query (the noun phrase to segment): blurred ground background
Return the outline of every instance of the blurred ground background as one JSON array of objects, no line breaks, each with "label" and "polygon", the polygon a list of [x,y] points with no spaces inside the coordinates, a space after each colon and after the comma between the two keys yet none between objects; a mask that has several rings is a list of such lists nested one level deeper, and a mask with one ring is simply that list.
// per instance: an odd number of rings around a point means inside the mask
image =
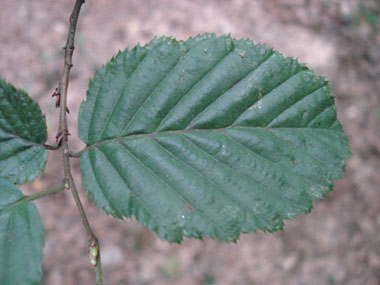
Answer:
[{"label": "blurred ground background", "polygon": [[[226,244],[207,239],[203,242],[187,239],[180,245],[173,245],[162,241],[134,221],[117,221],[97,210],[82,192],[82,197],[91,223],[100,240],[105,281],[109,284],[338,284],[380,285],[380,15],[380,0],[359,1],[270,0],[264,1],[240,0],[176,0],[87,0],[80,17],[69,90],[71,146],[73,150],[79,150],[83,145],[77,137],[77,115],[80,102],[84,99],[89,79],[98,68],[120,49],[140,43],[145,44],[154,36],[170,35],[183,40],[203,32],[231,33],[234,38],[249,38],[281,51],[287,56],[296,57],[329,78],[336,100],[339,117],[343,124],[353,152],[343,179],[336,181],[334,190],[324,201],[316,201],[312,213],[287,223],[284,231],[269,235],[261,233],[241,236],[237,244]],[[63,64],[63,50],[68,28],[67,21],[75,1],[25,0],[0,0],[0,76],[20,88],[27,90],[40,105],[47,118],[50,144],[53,144],[58,122],[58,110],[54,108],[54,101],[50,96],[57,85]],[[67,192],[37,201],[46,230],[44,284],[94,284],[94,272],[88,261],[85,234],[71,194]],[[22,189],[28,194],[59,184],[62,174],[59,152],[50,154],[45,174]],[[79,161],[75,160],[72,165],[80,189]]]}]

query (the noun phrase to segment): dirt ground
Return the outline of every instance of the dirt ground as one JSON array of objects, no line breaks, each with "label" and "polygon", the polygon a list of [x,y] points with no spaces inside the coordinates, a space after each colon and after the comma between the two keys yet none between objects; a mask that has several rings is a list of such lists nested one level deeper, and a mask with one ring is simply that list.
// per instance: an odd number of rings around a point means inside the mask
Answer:
[{"label": "dirt ground", "polygon": [[[236,244],[227,244],[208,239],[202,241],[186,239],[180,246],[163,242],[134,220],[115,220],[93,206],[85,194],[80,193],[90,221],[100,241],[104,274],[107,284],[187,284],[317,284],[380,285],[380,44],[380,4],[378,0],[358,1],[271,0],[263,1],[241,0],[127,0],[87,0],[80,16],[69,91],[71,148],[78,151],[83,145],[77,137],[77,116],[80,103],[84,98],[88,83],[94,72],[120,49],[149,41],[155,36],[170,35],[183,40],[200,33],[230,34],[235,38],[251,38],[258,43],[265,43],[289,56],[296,57],[329,78],[335,96],[339,117],[349,138],[353,156],[347,163],[347,170],[342,180],[336,181],[334,191],[323,200],[314,202],[314,209],[310,214],[286,223],[284,231],[271,234],[244,234]],[[63,47],[67,33],[67,21],[75,0],[56,1],[44,0],[0,0],[0,77],[27,91],[40,105],[47,118],[49,137],[48,142],[53,145],[58,121],[58,112],[51,97],[59,79],[63,63]],[[44,256],[44,284],[94,284],[94,271],[88,260],[86,237],[71,193],[65,192],[36,202],[46,229]],[[32,183],[21,188],[29,194],[57,185],[62,177],[60,153],[50,153],[45,173]],[[79,160],[72,163],[77,183],[81,189]]]}]

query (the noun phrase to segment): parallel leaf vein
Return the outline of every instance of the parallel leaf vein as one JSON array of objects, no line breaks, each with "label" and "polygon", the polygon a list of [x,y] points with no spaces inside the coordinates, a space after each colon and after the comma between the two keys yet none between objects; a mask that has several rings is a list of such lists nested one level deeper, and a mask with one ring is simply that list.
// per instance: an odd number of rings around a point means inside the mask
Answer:
[{"label": "parallel leaf vein", "polygon": [[253,106],[261,99],[270,94],[279,88],[281,88],[281,86],[303,71],[305,70],[300,70],[289,77],[288,77],[283,81],[274,86],[274,87],[263,94],[261,98],[257,98],[257,100],[240,112],[240,115],[235,119],[233,123],[230,124],[230,126],[235,126],[238,120]]},{"label": "parallel leaf vein", "polygon": [[185,54],[178,58],[178,61],[165,73],[157,83],[155,87],[151,90],[142,103],[142,104],[137,107],[131,118],[126,123],[125,127],[124,127],[122,132],[124,133],[124,131],[128,129],[128,128],[133,122],[135,118],[139,112],[149,99],[150,97],[153,93],[167,77],[175,68],[180,63],[181,63],[184,58],[187,53],[188,55],[189,49]]},{"label": "parallel leaf vein", "polygon": [[197,210],[198,215],[199,215],[205,220],[211,224],[215,224],[218,222],[212,220],[206,215],[204,215],[204,210],[201,209],[197,207],[197,204],[189,200],[175,188],[172,186],[155,172],[154,173],[153,169],[146,165],[137,155],[133,154],[131,150],[129,150],[127,146],[121,142],[120,143],[126,150],[129,154],[137,160],[139,164],[143,166],[146,170],[150,172],[159,180],[169,187],[175,195],[177,195],[184,203],[185,204],[187,203],[193,206],[195,210]]},{"label": "parallel leaf vein", "polygon": [[[146,55],[147,54],[144,54],[139,62],[133,69],[129,74],[125,73],[128,77],[122,92],[121,91],[117,99],[111,109],[111,111],[107,119],[105,124],[100,133],[99,139],[100,138],[102,138],[104,134],[104,133],[108,126],[110,122],[114,111],[119,104],[120,101],[123,96],[125,95],[125,91],[128,86],[128,84],[130,81],[131,75],[132,77],[134,73],[140,64],[144,59]],[[125,55],[123,60],[124,64],[125,66]],[[126,69],[124,68],[123,68],[124,70]]]},{"label": "parallel leaf vein", "polygon": [[[334,146],[334,145],[324,141],[324,140],[317,136],[312,132],[309,132],[308,135],[314,137],[315,139],[316,140],[320,142],[325,145],[327,149],[331,149],[334,153],[339,154],[340,154],[341,157],[342,149],[340,149]],[[331,129],[326,129],[329,130]]]},{"label": "parallel leaf vein", "polygon": [[[113,204],[111,203],[109,198],[107,194],[105,193],[107,193],[101,184],[98,179],[98,176],[95,171],[95,168],[93,160],[91,155],[89,152],[89,159],[91,170],[95,178],[95,181],[98,186],[100,189],[103,195],[107,202],[107,203],[110,207],[114,211],[120,216],[122,216],[118,210],[116,209],[115,208]],[[107,158],[103,152],[99,149],[100,152]]]},{"label": "parallel leaf vein", "polygon": [[23,141],[27,142],[32,145],[38,147],[43,147],[43,145],[36,143],[34,141],[26,139],[12,132],[10,132],[0,128],[2,131],[8,134],[14,138],[5,139],[1,139],[0,143],[5,142],[12,139],[19,139]]},{"label": "parallel leaf vein", "polygon": [[298,148],[294,145],[289,142],[283,138],[279,136],[270,130],[269,129],[269,133],[272,135],[285,143],[291,148],[297,151],[298,152],[308,156],[315,160],[321,162],[319,163],[325,164],[325,163],[339,171],[341,170],[336,166],[330,162],[321,160],[321,159],[311,154],[304,151],[300,148]]},{"label": "parallel leaf vein", "polygon": [[254,72],[270,58],[274,53],[274,51],[271,51],[268,56],[253,69],[251,70],[244,76],[233,84],[229,89],[224,92],[220,94],[215,98],[206,106],[196,114],[186,127],[184,127],[184,129],[188,129],[196,119],[197,119],[205,112],[220,98],[225,94],[228,92],[247,77]]},{"label": "parallel leaf vein", "polygon": [[324,107],[326,108],[324,108],[319,112],[312,118],[309,121],[307,127],[309,127],[313,121],[314,121],[324,112],[328,109],[333,106],[330,102],[329,104]]},{"label": "parallel leaf vein", "polygon": [[304,96],[299,98],[298,100],[288,107],[283,110],[273,118],[270,122],[266,124],[266,127],[270,128],[271,127],[271,123],[277,119],[280,116],[295,105],[295,104],[299,103],[304,99],[315,94],[315,92],[319,90],[327,85],[327,83],[324,84],[313,90],[309,93],[308,94],[304,94]]},{"label": "parallel leaf vein", "polygon": [[104,155],[111,165],[121,178],[127,188],[128,189],[134,194],[133,197],[136,198],[149,214],[153,222],[158,226],[161,224],[157,222],[157,221],[154,214],[153,215],[153,210],[147,205],[143,201],[137,194],[139,192],[137,191],[131,187],[130,186],[129,184],[118,168],[113,164],[111,159],[109,159],[105,153],[101,150],[100,150]]},{"label": "parallel leaf vein", "polygon": [[[8,107],[12,110],[12,114],[15,114],[22,123],[23,128],[22,129],[26,131],[29,137],[31,136],[30,131],[30,129],[25,127],[26,126],[28,126],[28,122],[25,122],[23,118],[18,111],[13,105],[11,101],[9,100],[9,96],[4,96],[5,101],[7,102],[10,107]],[[3,116],[3,117],[9,124],[12,128],[12,129],[16,129],[14,125],[9,119],[7,116]],[[33,104],[33,103],[34,102],[30,103]],[[27,140],[26,138],[25,140]]]},{"label": "parallel leaf vein", "polygon": [[[173,153],[158,141],[154,138],[151,138],[152,140],[167,152],[173,156],[176,160],[180,160],[181,161],[195,171],[202,177],[207,181],[213,185],[227,197],[233,202],[238,205],[242,205],[242,207],[246,210],[244,211],[250,212],[253,216],[259,220],[259,221],[264,222],[261,218],[254,213],[252,209],[240,201],[237,200],[225,191],[221,186],[217,184],[213,181],[211,180],[203,173],[199,170],[190,164]],[[191,141],[189,142],[193,144]]]},{"label": "parallel leaf vein", "polygon": [[[89,120],[87,138],[88,141],[90,137],[90,132],[93,128],[95,113],[96,113],[95,110],[97,108],[99,99],[102,96],[99,96],[102,92],[105,86],[105,84],[104,83],[107,76],[111,71],[111,69],[110,68],[106,68],[107,66],[108,65],[104,66],[101,68],[105,68],[105,72],[102,76],[101,80],[101,83],[99,82],[100,86],[98,86],[98,90],[95,97],[95,101],[93,107],[91,111],[91,116]],[[92,82],[92,86],[96,83]],[[91,80],[90,82],[90,89],[91,87]],[[95,77],[98,81],[100,81],[100,80]],[[89,100],[88,96],[87,99],[88,100]]]},{"label": "parallel leaf vein", "polygon": [[[237,174],[247,178],[260,187],[264,188],[267,191],[275,198],[279,197],[283,202],[288,203],[297,208],[295,203],[292,201],[287,199],[281,195],[279,195],[271,190],[269,187],[257,181],[251,177],[237,169],[228,164],[221,161],[213,155],[208,152],[198,145],[193,143],[193,142],[184,136],[182,137],[184,137],[200,149],[209,156],[211,157],[220,164],[226,166]],[[228,138],[229,138],[227,135],[223,134],[224,135]]]},{"label": "parallel leaf vein", "polygon": [[5,155],[4,156],[0,156],[0,161],[3,160],[5,160],[16,156],[23,152],[27,151],[28,150],[34,146],[30,145],[26,145],[28,146],[24,146],[12,151],[12,152],[5,153]]},{"label": "parallel leaf vein", "polygon": [[[219,164],[225,166],[223,167],[227,167],[237,174],[242,176],[247,177],[245,174],[238,170],[225,163],[222,162],[202,148],[196,144],[191,141],[191,140],[184,136],[181,137],[183,137],[193,145],[196,147]],[[245,206],[247,210],[248,208],[252,214],[253,213],[256,218],[265,223],[263,219],[253,212],[253,211],[249,206]],[[267,189],[267,187],[258,182],[253,179],[249,177],[248,177],[252,182],[260,187]],[[234,200],[241,204],[245,205],[245,201],[240,201]],[[273,195],[273,192],[272,192],[268,189],[271,194]],[[275,195],[274,195],[274,197],[279,197]],[[227,193],[224,191],[223,191],[223,192]]]},{"label": "parallel leaf vein", "polygon": [[155,132],[161,125],[164,121],[166,117],[170,115],[178,104],[182,101],[182,99],[186,97],[196,85],[200,82],[222,62],[222,60],[226,58],[229,54],[235,50],[235,44],[232,49],[229,51],[214,64],[201,78],[195,81],[186,93],[182,96],[180,98],[175,104],[175,105],[170,108],[170,109],[160,121],[158,125],[153,132]]},{"label": "parallel leaf vein", "polygon": [[[251,149],[240,142],[234,138],[230,136],[225,133],[222,134],[232,141],[244,148],[246,149],[253,154],[260,157],[269,163],[283,169],[281,170],[287,173],[291,176],[295,176],[300,178],[306,180],[311,183],[314,184],[318,185],[322,187],[326,187],[326,186],[311,180],[307,177],[303,175],[292,172],[289,172],[288,168],[269,159],[265,157],[260,154],[255,152]],[[286,199],[288,198],[283,197],[285,200],[293,204],[293,206],[297,206],[296,205],[293,201]]]}]

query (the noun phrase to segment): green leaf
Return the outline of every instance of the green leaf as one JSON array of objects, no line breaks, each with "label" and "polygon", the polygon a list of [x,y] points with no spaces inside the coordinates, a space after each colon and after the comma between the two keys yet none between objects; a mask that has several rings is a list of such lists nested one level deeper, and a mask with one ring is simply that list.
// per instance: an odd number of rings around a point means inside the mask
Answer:
[{"label": "green leaf", "polygon": [[23,184],[33,180],[44,168],[47,157],[47,151],[42,145],[46,142],[47,136],[45,117],[41,112],[39,107],[24,91],[17,89],[0,78],[0,176],[16,184]]},{"label": "green leaf", "polygon": [[271,232],[282,228],[284,219],[294,218],[299,213],[307,213],[312,207],[312,199],[319,198],[332,189],[332,180],[341,176],[344,168],[344,159],[350,155],[347,139],[336,116],[336,111],[327,81],[296,61],[248,40],[233,40],[228,36],[217,37],[207,34],[183,42],[168,38],[155,39],[148,45],[119,53],[108,64],[97,71],[87,93],[87,99],[82,103],[79,116],[79,136],[89,146],[81,157],[81,166],[83,186],[98,207],[118,218],[133,216],[163,238],[173,242],[180,242],[184,236],[198,238],[209,237],[235,242],[240,232],[247,233],[258,229]]},{"label": "green leaf", "polygon": [[14,184],[0,177],[0,284],[40,284],[42,273],[41,263],[43,258],[42,253],[42,248],[44,244],[43,237],[44,231],[37,208],[30,202],[26,202],[20,201],[24,196]]}]

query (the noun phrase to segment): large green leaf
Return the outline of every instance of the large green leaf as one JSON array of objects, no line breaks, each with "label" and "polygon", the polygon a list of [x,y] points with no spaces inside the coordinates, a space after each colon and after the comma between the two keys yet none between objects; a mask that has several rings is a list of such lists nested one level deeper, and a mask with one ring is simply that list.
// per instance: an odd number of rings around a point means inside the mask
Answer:
[{"label": "large green leaf", "polygon": [[81,159],[83,186],[99,208],[118,218],[133,216],[164,239],[178,243],[184,237],[212,237],[227,241],[235,241],[241,232],[250,232],[259,229],[270,232],[283,228],[283,220],[311,210],[313,198],[320,198],[332,189],[332,180],[341,176],[344,166],[344,160],[350,153],[346,137],[336,116],[336,111],[327,81],[313,74],[308,68],[261,45],[255,45],[249,40],[232,40],[229,36],[217,37],[207,34],[183,42],[168,38],[154,39],[150,44],[121,52],[96,73],[87,93],[87,99],[82,103],[79,118],[79,135],[88,146]]},{"label": "large green leaf", "polygon": [[23,198],[22,194],[16,186],[7,180],[0,178],[0,284],[40,284],[41,280],[42,270],[41,266],[42,260],[43,235],[44,231],[38,211],[34,205],[30,202],[20,202],[19,200]]},{"label": "large green leaf", "polygon": [[44,167],[47,159],[47,152],[42,145],[46,142],[47,136],[45,117],[41,112],[39,107],[24,91],[17,89],[0,78],[0,176],[18,184],[23,184],[34,179]]}]

